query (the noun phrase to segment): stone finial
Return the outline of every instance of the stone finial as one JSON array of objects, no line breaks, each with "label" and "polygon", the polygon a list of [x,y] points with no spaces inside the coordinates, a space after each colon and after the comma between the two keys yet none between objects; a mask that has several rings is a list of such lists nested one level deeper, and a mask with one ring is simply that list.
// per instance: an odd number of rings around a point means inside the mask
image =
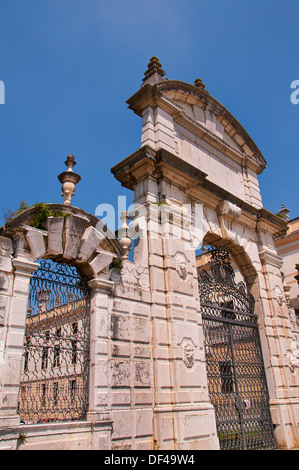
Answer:
[{"label": "stone finial", "polygon": [[200,78],[197,78],[194,82],[194,86],[203,90],[205,89],[205,86],[203,82]]},{"label": "stone finial", "polygon": [[290,210],[285,207],[283,203],[280,210],[279,209],[279,214],[281,214],[283,219],[286,221],[290,220],[289,219],[289,215],[288,215],[290,211]]},{"label": "stone finial", "polygon": [[153,84],[158,82],[161,81],[166,73],[162,68],[162,66],[159,60],[156,56],[153,56],[148,64],[148,68],[144,74],[145,75],[143,79],[144,84],[147,83]]},{"label": "stone finial", "polygon": [[123,259],[128,259],[128,255],[130,250],[131,244],[132,243],[130,238],[129,237],[129,228],[127,224],[127,223],[130,218],[128,215],[127,211],[122,211],[122,214],[120,218],[122,222],[123,222],[121,227],[118,232],[119,241],[124,251],[124,254]]},{"label": "stone finial", "polygon": [[65,164],[68,168],[67,171],[62,172],[58,177],[59,180],[62,184],[62,195],[64,198],[64,205],[71,205],[71,199],[73,195],[74,197],[75,191],[75,187],[77,183],[81,180],[81,177],[77,174],[73,172],[73,168],[76,164],[75,160],[73,155],[68,155]]}]

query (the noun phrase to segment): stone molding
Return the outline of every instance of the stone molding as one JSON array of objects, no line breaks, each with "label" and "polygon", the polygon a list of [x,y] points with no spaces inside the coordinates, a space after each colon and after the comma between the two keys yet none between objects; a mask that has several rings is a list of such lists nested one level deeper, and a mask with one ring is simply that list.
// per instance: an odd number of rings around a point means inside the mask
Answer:
[{"label": "stone molding", "polygon": [[92,279],[88,282],[88,285],[93,292],[111,293],[113,291],[115,284],[114,282],[106,279],[96,278]]},{"label": "stone molding", "polygon": [[28,275],[30,278],[32,274],[39,266],[39,264],[31,261],[31,260],[25,258],[19,257],[12,259],[12,264],[15,269],[15,274]]},{"label": "stone molding", "polygon": [[[253,218],[252,223],[257,225],[258,230],[265,230],[275,236],[281,235],[287,232],[288,226],[286,222],[269,211],[263,208],[258,208],[241,199],[234,194],[230,193],[216,184],[210,181],[205,173],[199,169],[181,159],[176,155],[164,149],[155,150],[147,145],[144,146],[113,167],[111,171],[116,179],[125,187],[129,189],[134,190],[140,181],[150,178],[155,179],[155,181],[168,179],[174,186],[178,186],[194,199],[203,200],[204,196],[210,200],[212,195],[216,204],[215,209],[217,211],[217,205],[223,201],[231,205],[239,208],[242,212],[238,217],[238,209],[234,210],[235,218],[242,218],[246,216]],[[231,209],[227,214],[231,214]]]},{"label": "stone molding", "polygon": [[270,265],[273,267],[280,269],[282,265],[282,260],[280,256],[278,255],[276,251],[268,249],[263,247],[263,248],[259,253],[259,255],[262,265]]}]

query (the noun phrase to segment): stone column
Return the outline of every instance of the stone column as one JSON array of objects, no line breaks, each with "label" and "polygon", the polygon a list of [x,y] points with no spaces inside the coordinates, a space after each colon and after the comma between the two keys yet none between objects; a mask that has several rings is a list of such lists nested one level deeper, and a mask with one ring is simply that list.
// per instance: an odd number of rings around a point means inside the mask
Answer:
[{"label": "stone column", "polygon": [[198,170],[193,180],[193,171],[188,173],[185,163],[178,162],[178,158],[161,153],[157,156],[153,150],[147,147],[134,154],[113,169],[114,174],[125,185],[133,189],[135,194],[134,203],[144,207],[147,235],[150,285],[153,363],[154,409],[154,447],[161,450],[182,449],[219,449],[214,408],[209,402],[199,299],[196,267],[195,250],[190,248],[190,222],[182,207],[185,197],[179,188],[181,184],[192,186],[202,180],[203,173]]},{"label": "stone column", "polygon": [[[2,249],[0,267],[1,284],[0,288],[1,294],[0,298],[1,306],[1,339],[0,366],[1,378],[0,401],[0,427],[9,429],[19,425],[20,418],[17,412],[23,354],[23,348],[27,309],[30,278],[39,265],[33,262],[20,254],[16,258],[11,259],[12,248],[11,244],[11,240],[0,237]],[[14,448],[16,445],[16,438],[12,438],[13,434],[1,435],[2,448]]]},{"label": "stone column", "polygon": [[109,298],[114,286],[114,282],[98,278],[90,280],[88,284],[91,289],[90,323],[90,361],[89,410],[87,414],[87,420],[92,421],[110,420],[111,418],[108,408],[108,320]]},{"label": "stone column", "polygon": [[217,449],[218,445],[214,410],[209,401],[205,363],[203,337],[197,282],[195,251],[191,249],[188,225],[180,208],[166,204],[161,206],[161,223],[159,233],[149,232],[149,252],[152,304],[155,392],[154,425],[156,445],[157,449]]},{"label": "stone column", "polygon": [[[3,375],[6,370],[4,367],[4,358],[6,354],[6,348],[9,318],[9,312],[13,286],[13,279],[12,252],[12,244],[10,239],[4,237],[0,237],[0,381],[0,422],[3,427],[8,422],[10,422],[8,415],[5,410],[5,400],[3,400],[3,393],[7,380],[7,378]],[[3,418],[7,415],[6,419]]]}]

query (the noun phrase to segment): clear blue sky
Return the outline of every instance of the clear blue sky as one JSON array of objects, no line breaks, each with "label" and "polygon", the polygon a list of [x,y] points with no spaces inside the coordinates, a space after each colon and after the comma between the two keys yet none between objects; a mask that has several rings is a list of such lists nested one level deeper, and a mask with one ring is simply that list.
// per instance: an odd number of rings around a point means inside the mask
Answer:
[{"label": "clear blue sky", "polygon": [[160,60],[168,78],[193,83],[196,77],[202,78],[208,91],[238,119],[254,140],[267,160],[267,168],[259,178],[264,206],[272,212],[279,211],[282,202],[290,209],[292,218],[299,216],[298,202],[299,105],[290,104],[291,82],[299,79],[298,55],[299,33],[299,0],[148,0],[0,0],[0,79],[5,85],[5,104],[0,106],[0,153],[1,163],[0,186],[0,207],[16,209],[21,199],[31,205],[38,201],[62,203],[61,186],[56,176],[66,169],[64,162],[67,154],[74,153],[77,163],[75,169],[82,177],[72,201],[74,205],[94,214],[98,204],[105,203],[117,204],[117,195],[126,195],[132,201],[132,194],[120,186],[110,172],[110,168],[140,147],[141,119],[127,109],[126,100],[139,89],[150,57],[156,55]]}]

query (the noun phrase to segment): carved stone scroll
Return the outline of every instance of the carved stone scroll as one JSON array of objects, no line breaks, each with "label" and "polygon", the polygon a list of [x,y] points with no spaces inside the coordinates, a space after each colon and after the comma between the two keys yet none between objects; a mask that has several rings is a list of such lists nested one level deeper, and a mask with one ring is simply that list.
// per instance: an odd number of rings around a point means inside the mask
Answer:
[{"label": "carved stone scroll", "polygon": [[217,208],[217,212],[219,219],[221,230],[222,236],[224,239],[235,240],[235,233],[233,229],[233,221],[240,217],[242,211],[238,206],[226,200],[222,200],[219,204]]}]

